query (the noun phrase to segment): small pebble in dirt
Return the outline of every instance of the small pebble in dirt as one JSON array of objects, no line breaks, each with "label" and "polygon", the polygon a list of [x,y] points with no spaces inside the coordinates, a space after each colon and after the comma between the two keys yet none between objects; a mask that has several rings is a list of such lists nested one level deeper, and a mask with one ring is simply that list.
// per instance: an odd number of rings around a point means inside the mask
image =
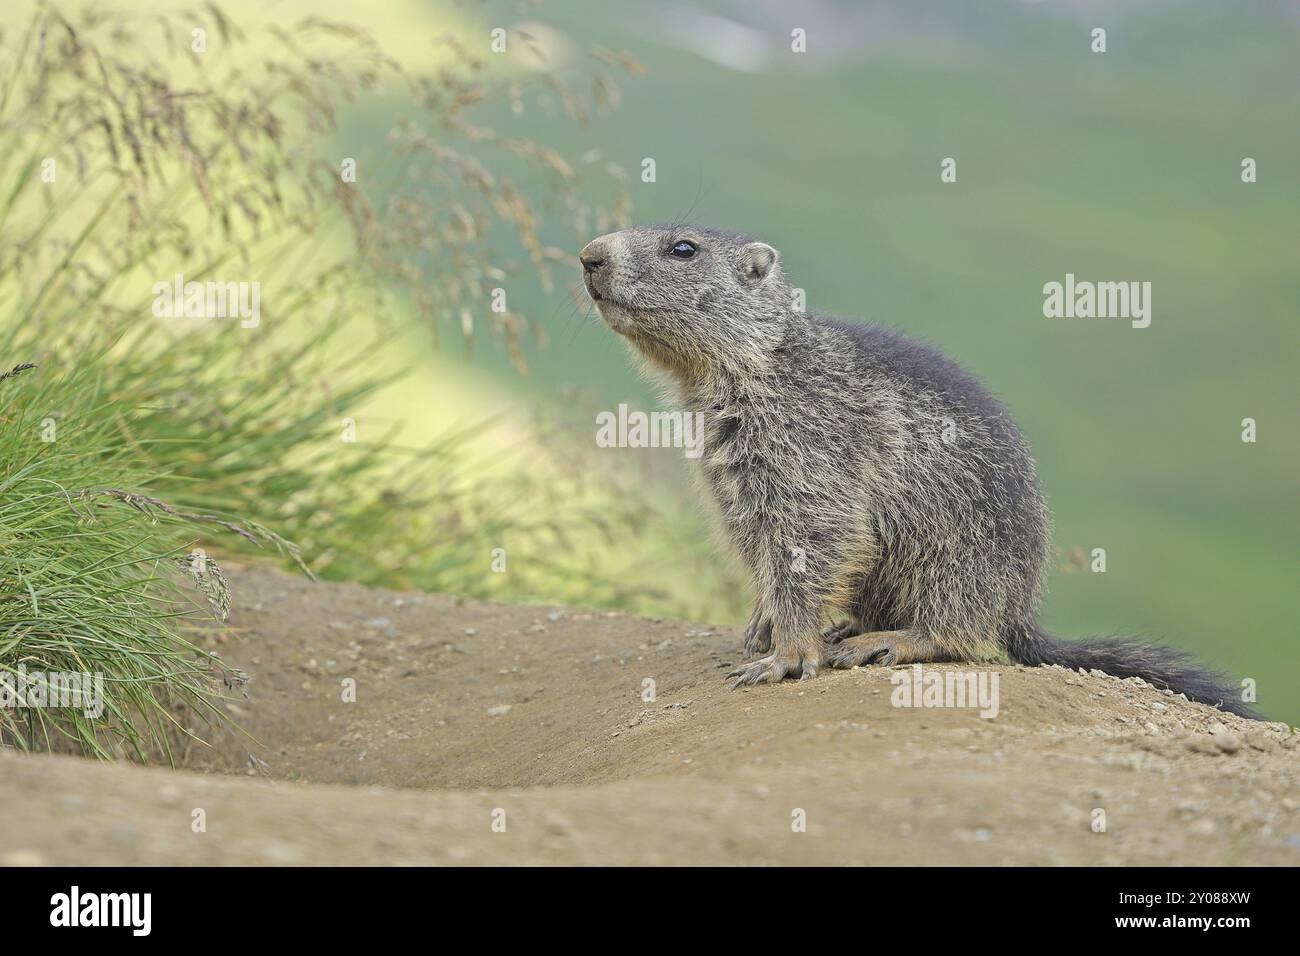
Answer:
[{"label": "small pebble in dirt", "polygon": [[1216,746],[1222,751],[1229,754],[1235,753],[1239,750],[1241,745],[1239,740],[1233,735],[1226,732],[1213,734],[1213,740]]},{"label": "small pebble in dirt", "polygon": [[463,632],[465,636],[474,636],[478,634],[477,628],[465,628]]}]

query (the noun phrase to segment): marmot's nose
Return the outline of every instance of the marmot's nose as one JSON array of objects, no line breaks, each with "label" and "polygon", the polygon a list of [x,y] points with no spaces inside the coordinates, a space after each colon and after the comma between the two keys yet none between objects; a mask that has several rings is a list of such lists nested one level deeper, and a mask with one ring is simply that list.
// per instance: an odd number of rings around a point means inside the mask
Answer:
[{"label": "marmot's nose", "polygon": [[607,249],[601,239],[596,239],[586,245],[579,255],[585,273],[593,273],[599,270],[607,261]]}]

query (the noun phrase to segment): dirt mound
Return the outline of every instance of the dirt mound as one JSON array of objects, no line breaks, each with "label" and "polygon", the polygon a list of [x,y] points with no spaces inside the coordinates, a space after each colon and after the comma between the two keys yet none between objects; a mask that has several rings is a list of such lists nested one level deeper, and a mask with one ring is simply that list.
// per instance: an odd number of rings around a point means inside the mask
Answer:
[{"label": "dirt mound", "polygon": [[[890,668],[825,673],[815,681],[729,691],[721,675],[739,659],[737,630],[556,607],[522,607],[307,581],[260,569],[232,573],[237,634],[217,650],[252,676],[247,699],[231,709],[252,738],[222,731],[210,749],[195,747],[181,755],[182,771],[0,753],[0,864],[771,863],[1297,864],[1300,860],[1300,748],[1286,725],[1252,723],[1133,682],[1048,668],[981,667],[985,681],[997,676],[997,715],[981,718],[979,707],[897,707]],[[958,677],[974,669],[952,666],[925,670]]]}]

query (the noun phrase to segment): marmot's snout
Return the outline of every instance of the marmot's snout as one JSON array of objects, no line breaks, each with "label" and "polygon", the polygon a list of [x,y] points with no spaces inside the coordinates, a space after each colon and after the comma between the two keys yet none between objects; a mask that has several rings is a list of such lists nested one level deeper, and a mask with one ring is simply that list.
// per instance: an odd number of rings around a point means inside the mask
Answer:
[{"label": "marmot's snout", "polygon": [[609,291],[608,286],[611,256],[611,237],[607,235],[596,238],[588,243],[581,251],[579,257],[582,264],[584,283],[591,298],[598,303],[606,297]]}]

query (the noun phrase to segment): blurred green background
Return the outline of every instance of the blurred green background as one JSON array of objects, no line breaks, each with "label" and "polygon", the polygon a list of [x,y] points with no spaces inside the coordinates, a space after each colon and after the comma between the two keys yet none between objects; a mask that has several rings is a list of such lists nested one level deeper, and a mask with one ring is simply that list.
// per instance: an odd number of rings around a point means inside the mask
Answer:
[{"label": "blurred green background", "polygon": [[[1300,720],[1300,656],[1297,652],[1297,358],[1300,354],[1297,224],[1300,220],[1300,14],[1294,4],[1167,3],[1134,10],[1120,4],[937,3],[641,4],[546,4],[529,14],[575,38],[631,52],[648,72],[625,85],[620,108],[585,132],[575,148],[597,150],[630,171],[636,221],[691,220],[750,232],[780,248],[793,284],[807,289],[809,308],[891,325],[937,345],[980,376],[1007,404],[1031,440],[1063,550],[1106,548],[1106,574],[1061,565],[1051,578],[1044,621],[1063,636],[1131,632],[1165,638],[1232,672],[1257,679],[1262,707],[1274,717]],[[532,375],[521,379],[500,354],[477,352],[477,369],[524,402],[559,403],[565,385],[589,390],[599,408],[655,402],[618,340],[594,317],[525,283],[510,289],[517,306],[549,323],[550,346],[529,352]],[[1043,318],[1042,286],[1069,273],[1092,279],[1152,282],[1152,325],[1136,330],[1125,321]],[[685,464],[660,454],[648,471],[668,495],[685,494]],[[940,183],[940,160],[957,159],[957,183]],[[545,135],[545,118],[512,120],[529,134]],[[807,53],[790,52],[790,30],[807,30]],[[639,182],[641,158],[656,160],[657,182]],[[1095,26],[1107,29],[1107,53],[1089,51]],[[1241,182],[1242,158],[1258,161],[1258,182]],[[1258,422],[1258,442],[1242,443],[1241,421]],[[740,621],[745,611],[739,600],[714,615]],[[610,450],[648,465],[655,452]],[[668,555],[646,573],[671,572]]]}]

